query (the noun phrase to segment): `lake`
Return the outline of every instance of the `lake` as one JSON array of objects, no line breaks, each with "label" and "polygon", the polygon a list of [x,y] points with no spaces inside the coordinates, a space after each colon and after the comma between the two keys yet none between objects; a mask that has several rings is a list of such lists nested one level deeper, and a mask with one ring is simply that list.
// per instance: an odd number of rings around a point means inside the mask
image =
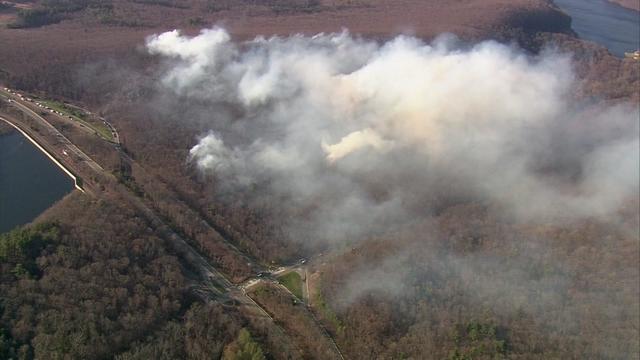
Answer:
[{"label": "lake", "polygon": [[17,226],[30,222],[41,213],[74,189],[73,181],[43,153],[17,131],[14,131],[4,135],[0,135],[0,233],[8,231]]},{"label": "lake", "polygon": [[553,0],[556,5],[569,15],[572,19],[572,29],[583,39],[595,42],[608,48],[611,53],[619,57],[623,57],[625,52],[632,52],[640,48],[640,13],[611,3],[605,0]]}]

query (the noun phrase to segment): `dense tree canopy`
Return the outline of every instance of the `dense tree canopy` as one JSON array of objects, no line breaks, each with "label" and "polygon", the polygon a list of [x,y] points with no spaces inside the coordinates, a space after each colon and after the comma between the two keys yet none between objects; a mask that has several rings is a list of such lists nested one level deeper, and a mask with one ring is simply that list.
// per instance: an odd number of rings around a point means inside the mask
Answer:
[{"label": "dense tree canopy", "polygon": [[179,261],[165,250],[163,243],[144,222],[126,207],[89,199],[75,193],[44,215],[49,222],[15,230],[0,237],[0,358],[50,358],[93,359],[110,358],[123,351],[122,358],[148,358],[149,353],[162,354],[167,358],[200,358],[221,355],[224,346],[232,340],[239,329],[238,319],[218,306],[200,306],[187,292],[188,283]]}]

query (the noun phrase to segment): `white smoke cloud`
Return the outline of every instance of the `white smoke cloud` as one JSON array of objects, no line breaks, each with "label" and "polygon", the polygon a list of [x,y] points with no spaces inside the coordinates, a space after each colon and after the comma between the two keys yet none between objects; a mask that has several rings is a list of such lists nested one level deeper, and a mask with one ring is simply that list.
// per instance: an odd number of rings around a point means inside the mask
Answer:
[{"label": "white smoke cloud", "polygon": [[[469,48],[458,47],[450,37],[442,37],[429,45],[414,37],[400,36],[381,45],[346,33],[264,38],[235,43],[224,29],[214,27],[190,38],[174,31],[150,37],[146,43],[150,52],[167,58],[171,65],[162,82],[182,99],[206,102],[211,105],[210,132],[191,149],[191,159],[201,170],[218,178],[225,186],[239,190],[253,186],[274,199],[287,199],[280,205],[295,209],[305,209],[304,216],[291,221],[291,236],[342,239],[373,231],[427,212],[439,199],[464,197],[493,204],[522,220],[611,215],[623,200],[638,193],[638,106],[622,105],[608,107],[580,106],[570,99],[575,86],[569,57],[552,52],[533,57],[496,42],[484,42]],[[234,109],[231,122],[219,109]]]},{"label": "white smoke cloud", "polygon": [[390,148],[394,143],[391,141],[382,139],[379,134],[369,128],[365,128],[367,129],[355,131],[345,136],[337,144],[330,145],[323,143],[322,147],[326,154],[327,160],[328,162],[332,163],[340,159],[361,148],[367,147],[371,147],[379,151]]}]

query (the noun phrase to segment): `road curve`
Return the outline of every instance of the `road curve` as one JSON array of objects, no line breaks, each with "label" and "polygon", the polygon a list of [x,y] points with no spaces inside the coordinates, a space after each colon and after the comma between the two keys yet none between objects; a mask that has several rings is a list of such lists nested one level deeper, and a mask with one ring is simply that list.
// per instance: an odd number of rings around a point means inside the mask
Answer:
[{"label": "road curve", "polygon": [[[262,282],[260,278],[252,278],[237,286],[231,282],[181,236],[174,231],[164,220],[153,211],[151,206],[145,204],[145,199],[138,196],[125,186],[118,182],[114,175],[107,171],[99,164],[75,145],[48,121],[24,104],[12,99],[10,104],[32,119],[36,120],[39,126],[47,131],[49,137],[57,140],[57,145],[73,155],[71,160],[87,165],[88,169],[94,173],[96,179],[107,179],[99,185],[108,185],[138,210],[168,243],[180,258],[185,260],[200,280],[200,284],[191,287],[204,301],[216,300],[226,304],[230,302],[236,306],[240,306],[253,315],[269,319],[279,331],[286,333],[267,311],[246,294],[244,285],[251,281]],[[334,351],[344,360],[343,356],[334,340],[309,310],[304,308],[315,324],[331,343]],[[244,255],[245,260],[253,263],[256,269],[264,269],[261,265],[255,264],[252,259],[248,257],[232,244],[228,244],[236,251]],[[277,273],[302,269],[300,263],[288,267],[284,267]],[[17,120],[12,123],[32,136],[33,132]],[[135,161],[117,146],[116,150],[130,161]],[[41,136],[37,136],[39,142],[47,141]],[[85,182],[89,184],[87,175]]]}]

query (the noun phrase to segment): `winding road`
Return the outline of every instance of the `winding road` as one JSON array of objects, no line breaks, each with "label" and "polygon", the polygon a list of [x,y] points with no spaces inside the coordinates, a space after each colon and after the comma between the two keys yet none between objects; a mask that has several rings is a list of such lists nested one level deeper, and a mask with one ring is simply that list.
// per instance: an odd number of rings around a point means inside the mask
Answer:
[{"label": "winding road", "polygon": [[[264,267],[238,249],[235,245],[224,239],[232,250],[238,253],[256,273],[242,283],[235,285],[218,270],[183,237],[172,229],[154,210],[148,199],[138,195],[118,181],[115,175],[104,169],[101,165],[80,149],[48,121],[33,109],[33,104],[20,98],[19,94],[0,89],[0,101],[4,101],[10,106],[34,122],[29,124],[9,112],[0,112],[4,120],[19,128],[33,138],[59,161],[82,177],[84,187],[88,194],[95,197],[101,196],[101,189],[107,188],[111,191],[117,193],[139,212],[168,244],[176,254],[188,264],[188,269],[200,280],[192,285],[192,290],[205,301],[215,301],[243,308],[243,313],[265,318],[272,322],[278,331],[286,333],[268,312],[257,303],[246,293],[248,289],[265,281],[274,282],[284,291],[290,294],[289,290],[278,282],[275,277],[291,271],[306,272],[306,268],[299,262],[287,267],[282,267],[273,272],[266,272]],[[336,358],[345,359],[335,341],[306,305],[303,309],[331,344]],[[115,135],[118,142],[114,147],[121,157],[132,163],[136,162],[125,153],[119,145],[119,136]],[[78,127],[84,126],[76,121],[67,122]],[[206,226],[210,226],[206,221],[202,220]]]}]

